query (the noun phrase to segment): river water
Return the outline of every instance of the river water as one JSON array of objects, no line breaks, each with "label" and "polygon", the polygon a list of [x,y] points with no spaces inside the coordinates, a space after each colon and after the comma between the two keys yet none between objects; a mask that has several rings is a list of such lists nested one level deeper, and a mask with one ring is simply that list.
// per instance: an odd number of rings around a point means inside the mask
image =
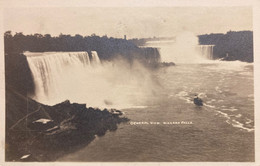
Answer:
[{"label": "river water", "polygon": [[[107,132],[103,137],[98,137],[87,146],[76,152],[62,157],[57,161],[112,161],[116,162],[123,161],[152,161],[162,162],[170,161],[254,161],[254,100],[253,77],[253,64],[241,62],[233,62],[213,61],[213,60],[206,63],[180,63],[175,66],[168,67],[153,71],[152,77],[156,80],[157,88],[153,89],[151,93],[146,96],[146,100],[138,100],[138,107],[133,107],[122,109],[124,115],[130,119],[130,123],[120,124],[115,132]],[[193,104],[194,95],[198,95],[204,102],[204,106],[200,107]],[[139,93],[132,91],[133,95]]]},{"label": "river water", "polygon": [[[103,137],[96,137],[94,141],[80,150],[66,155],[58,159],[58,161],[113,161],[117,162],[124,161],[138,162],[146,161],[155,162],[174,161],[254,161],[254,87],[253,64],[238,61],[228,62],[216,60],[212,60],[214,45],[198,46],[196,38],[188,34],[173,41],[147,43],[147,46],[159,48],[163,62],[175,62],[177,66],[164,67],[152,70],[146,69],[140,63],[135,63],[130,66],[123,61],[103,62],[101,63],[96,52],[91,53],[94,58],[90,59],[88,54],[84,52],[64,53],[57,52],[49,53],[26,53],[29,64],[33,74],[36,87],[36,95],[32,98],[46,104],[54,104],[68,99],[73,102],[84,103],[93,107],[112,107],[122,110],[125,116],[130,119],[130,123],[119,124],[117,130],[113,132],[107,132]],[[196,106],[192,101],[196,94],[204,101],[204,106]]]}]

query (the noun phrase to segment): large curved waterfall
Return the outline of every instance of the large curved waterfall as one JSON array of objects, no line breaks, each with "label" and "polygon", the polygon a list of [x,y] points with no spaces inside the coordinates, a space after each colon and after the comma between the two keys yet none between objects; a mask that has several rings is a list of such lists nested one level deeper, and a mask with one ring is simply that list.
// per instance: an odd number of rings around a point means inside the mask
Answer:
[{"label": "large curved waterfall", "polygon": [[93,68],[93,65],[100,64],[100,60],[98,56],[96,51],[91,51],[91,59],[87,52],[46,52],[42,53],[30,52],[26,52],[24,53],[27,58],[28,63],[30,68],[33,75],[35,86],[35,94],[34,98],[37,100],[42,102],[46,104],[55,104],[55,102],[60,102],[59,98],[60,99],[68,99],[68,96],[66,94],[66,88],[71,89],[74,87],[70,87],[72,82],[73,81],[79,81],[83,70],[84,71],[89,70],[89,68]]},{"label": "large curved waterfall", "polygon": [[145,101],[145,97],[151,95],[151,87],[153,83],[152,79],[150,77],[150,72],[146,69],[138,62],[134,62],[131,64],[121,59],[110,61],[105,61],[101,63],[97,52],[92,50],[90,55],[86,52],[47,52],[41,53],[25,52],[30,69],[32,73],[35,85],[35,94],[32,98],[44,104],[53,105],[66,100],[79,103],[87,103],[87,106],[113,108],[131,107],[142,106],[141,101]]}]

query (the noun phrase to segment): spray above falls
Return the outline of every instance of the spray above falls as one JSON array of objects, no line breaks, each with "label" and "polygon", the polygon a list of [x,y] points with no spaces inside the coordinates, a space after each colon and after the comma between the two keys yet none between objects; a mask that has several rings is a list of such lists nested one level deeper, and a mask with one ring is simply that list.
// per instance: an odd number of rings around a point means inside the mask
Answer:
[{"label": "spray above falls", "polygon": [[113,108],[126,108],[138,106],[142,106],[141,101],[145,101],[146,96],[150,96],[153,82],[150,75],[150,72],[137,62],[130,64],[128,62],[119,59],[111,61],[103,61],[102,64],[96,51],[91,51],[90,55],[86,52],[45,52],[41,53],[25,52],[29,66],[33,76],[35,87],[35,94],[32,98],[44,104],[53,105],[66,100],[79,103],[87,103],[87,106]]},{"label": "spray above falls", "polygon": [[162,62],[173,62],[178,64],[179,63],[199,63],[208,62],[208,61],[213,59],[213,51],[214,45],[199,45],[198,37],[191,32],[182,32],[175,37],[175,39],[164,41],[151,41],[146,43],[146,46],[151,47],[155,47],[160,49],[161,58]]}]

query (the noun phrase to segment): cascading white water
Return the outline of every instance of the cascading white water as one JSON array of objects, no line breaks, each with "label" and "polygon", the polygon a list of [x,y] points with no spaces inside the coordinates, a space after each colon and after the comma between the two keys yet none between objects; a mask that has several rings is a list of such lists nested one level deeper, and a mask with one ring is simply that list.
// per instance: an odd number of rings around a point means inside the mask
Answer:
[{"label": "cascading white water", "polygon": [[160,51],[161,59],[162,57],[162,62],[166,62],[183,63],[197,63],[208,62],[208,60],[213,60],[213,51],[214,45],[185,45],[179,44],[174,41],[166,43],[167,42],[162,41],[161,46],[159,43],[161,42],[157,42],[156,45],[152,42],[151,42],[146,45],[150,47],[154,47],[156,46]]},{"label": "cascading white water", "polygon": [[214,45],[199,45],[197,50],[200,54],[200,55],[206,59],[213,60],[213,51]]},{"label": "cascading white water", "polygon": [[116,60],[104,62],[101,63],[98,55],[96,51],[92,51],[90,57],[87,52],[47,52],[41,53],[25,52],[29,66],[32,72],[36,88],[35,90],[35,94],[32,98],[44,104],[53,105],[61,102],[65,100],[70,100],[71,102],[84,103],[88,106],[105,108],[121,108],[138,107],[143,106],[143,101],[155,91],[151,89],[156,89],[153,85],[153,81],[150,77],[150,72],[137,62],[131,65],[127,62],[123,60]]},{"label": "cascading white water", "polygon": [[92,58],[92,62],[97,63],[95,64],[100,64],[100,60],[96,51],[91,51]]},{"label": "cascading white water", "polygon": [[155,47],[160,49],[160,53],[162,62],[173,62],[178,64],[179,63],[199,63],[210,62],[207,60],[212,60],[213,58],[213,51],[214,45],[199,45],[198,37],[191,32],[189,32],[185,31],[185,32],[178,34],[175,38],[175,39],[163,41],[151,41],[146,43],[146,47]]},{"label": "cascading white water", "polygon": [[77,76],[81,72],[90,68],[92,63],[96,64],[100,64],[100,60],[96,52],[92,50],[92,60],[91,62],[87,52],[43,52],[45,53],[26,52],[24,53],[27,58],[28,63],[30,68],[33,75],[35,86],[36,86],[34,98],[37,100],[47,104],[52,104],[56,102],[54,99],[60,100],[59,99],[66,96],[67,95],[63,95],[66,84],[68,84],[69,79],[76,81]]}]

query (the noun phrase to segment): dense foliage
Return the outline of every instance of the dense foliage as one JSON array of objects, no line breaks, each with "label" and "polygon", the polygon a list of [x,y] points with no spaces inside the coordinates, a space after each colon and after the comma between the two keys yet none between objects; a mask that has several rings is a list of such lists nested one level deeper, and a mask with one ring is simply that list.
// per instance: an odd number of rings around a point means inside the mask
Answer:
[{"label": "dense foliage", "polygon": [[148,56],[146,53],[150,52],[151,48],[140,48],[136,46],[133,42],[123,39],[113,38],[112,37],[108,38],[107,36],[100,37],[93,34],[90,36],[86,36],[84,37],[80,35],[70,36],[72,35],[65,35],[61,34],[57,37],[53,37],[48,34],[43,35],[39,34],[29,35],[25,35],[22,33],[17,33],[12,35],[11,31],[7,31],[4,35],[5,49],[5,53],[21,53],[25,51],[37,52],[58,51],[97,51],[101,60],[110,60],[120,55],[129,60],[138,59],[142,61],[146,61],[148,59],[157,62],[160,58],[159,54],[158,52]]}]

